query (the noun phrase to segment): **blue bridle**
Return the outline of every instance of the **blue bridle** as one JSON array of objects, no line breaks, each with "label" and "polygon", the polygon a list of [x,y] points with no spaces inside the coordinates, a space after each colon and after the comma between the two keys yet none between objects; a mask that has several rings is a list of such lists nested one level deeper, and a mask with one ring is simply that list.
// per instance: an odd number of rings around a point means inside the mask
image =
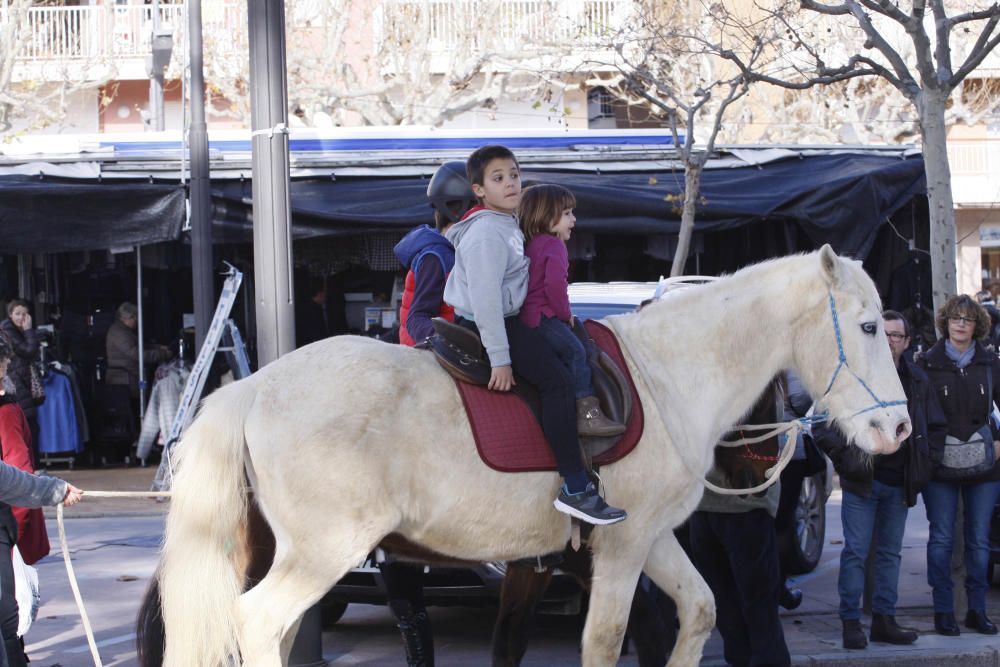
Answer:
[{"label": "blue bridle", "polygon": [[[830,392],[841,370],[846,368],[865,389],[875,402],[872,406],[858,411],[852,417],[876,409],[908,404],[906,400],[885,401],[881,400],[865,381],[850,368],[844,349],[836,304],[832,291],[828,290],[828,295],[833,324],[839,355],[838,364],[823,395],[819,400],[823,401]],[[826,421],[829,417],[824,413],[822,421]]]}]

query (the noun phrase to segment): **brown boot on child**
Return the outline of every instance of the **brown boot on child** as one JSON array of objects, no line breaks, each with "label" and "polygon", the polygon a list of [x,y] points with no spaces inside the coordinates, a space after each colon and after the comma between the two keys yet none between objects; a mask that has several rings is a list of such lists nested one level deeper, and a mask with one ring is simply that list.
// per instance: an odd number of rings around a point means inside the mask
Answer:
[{"label": "brown boot on child", "polygon": [[602,412],[597,398],[593,396],[577,399],[577,423],[579,436],[604,437],[621,435],[626,429],[625,425],[611,420]]}]

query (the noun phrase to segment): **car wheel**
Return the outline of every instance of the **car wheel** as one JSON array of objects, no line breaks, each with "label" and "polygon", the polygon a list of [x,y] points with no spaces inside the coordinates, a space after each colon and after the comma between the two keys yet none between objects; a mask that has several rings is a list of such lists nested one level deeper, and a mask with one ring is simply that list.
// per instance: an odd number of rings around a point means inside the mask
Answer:
[{"label": "car wheel", "polygon": [[322,627],[326,629],[331,628],[339,621],[346,611],[349,603],[336,601],[323,600],[320,604],[321,623]]},{"label": "car wheel", "polygon": [[796,575],[810,572],[816,568],[821,558],[825,539],[825,497],[822,473],[803,479],[798,503],[795,509],[794,539],[789,540],[784,560],[784,564],[788,574]]}]

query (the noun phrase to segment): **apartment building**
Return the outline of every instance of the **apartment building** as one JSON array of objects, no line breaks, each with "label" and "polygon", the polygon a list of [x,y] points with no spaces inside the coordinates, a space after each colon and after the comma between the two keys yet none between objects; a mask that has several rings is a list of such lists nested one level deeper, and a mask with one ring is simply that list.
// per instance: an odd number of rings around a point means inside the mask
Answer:
[{"label": "apartment building", "polygon": [[[529,86],[497,88],[505,93],[493,98],[442,102],[429,87],[453,67],[464,49],[502,51],[503,44],[528,44],[537,47],[539,56],[557,45],[572,45],[564,58],[566,78],[577,84],[584,78],[583,62],[599,68],[600,54],[595,52],[595,36],[628,19],[632,0],[356,0],[342,16],[330,15],[331,3],[320,0],[288,0],[289,99],[309,99],[305,93],[326,62],[330,69],[354,67],[355,88],[364,88],[387,71],[402,72],[415,64],[389,52],[395,42],[428,56],[422,73],[404,80],[405,86],[382,94],[413,98],[414,118],[434,118],[435,124],[455,129],[542,128],[599,128],[647,126],[643,119],[625,113],[607,92],[582,86]],[[40,130],[51,134],[145,132],[150,100],[148,64],[155,32],[170,39],[172,50],[163,92],[166,130],[183,128],[187,44],[185,4],[160,0],[143,3],[126,0],[67,0],[63,5],[32,5],[16,56],[14,79],[43,85],[72,76],[95,84],[68,94],[65,119]],[[1000,288],[1000,129],[999,119],[979,126],[953,128],[950,147],[959,249],[959,288],[967,293],[995,283]],[[202,7],[209,93],[209,130],[247,128],[246,99],[246,3],[238,0],[204,0]],[[347,112],[337,117],[324,111],[305,108],[294,112],[289,121],[318,127],[372,122],[360,111]],[[531,63],[530,58],[474,75],[467,86],[474,89],[484,78]],[[454,103],[458,112],[445,118],[419,113],[419,106]],[[0,0],[0,23],[9,19],[7,9],[19,0]],[[335,45],[326,38],[331,31],[341,35]],[[97,73],[110,73],[105,81]]]},{"label": "apartment building", "polygon": [[[506,45],[542,44],[549,53],[558,47],[579,57],[564,59],[566,70],[576,69],[583,59],[601,59],[588,45],[611,25],[622,22],[631,5],[628,0],[520,0],[516,2],[432,0],[352,0],[347,3],[331,3],[320,0],[288,0],[289,98],[307,97],[316,80],[330,75],[322,69],[352,68],[344,83],[354,78],[356,87],[367,87],[388,69],[407,69],[399,53],[388,53],[397,41],[409,49],[417,43],[428,63],[418,75],[401,78],[415,90],[389,91],[398,97],[421,96],[421,89],[464,66],[455,62],[482,48],[501,54],[499,66],[486,66],[467,83],[474,90],[487,77],[508,79],[511,69],[536,67],[538,63]],[[147,68],[156,33],[169,38],[170,58],[164,89],[165,129],[182,129],[184,108],[184,73],[187,66],[187,17],[184,2],[119,0],[66,0],[64,5],[32,5],[16,55],[14,81],[39,83],[91,77],[92,88],[71,92],[64,120],[31,132],[60,133],[140,132],[145,130],[150,101],[150,78]],[[520,83],[503,87],[504,97],[486,97],[477,104],[468,104],[470,97],[441,101],[428,92],[423,104],[464,106],[454,117],[440,118],[431,113],[418,113],[402,122],[457,128],[606,128],[616,123],[609,96],[574,88]],[[249,126],[246,88],[248,76],[247,3],[236,0],[204,0],[202,4],[205,74],[210,101],[208,112],[209,129],[232,129]],[[334,118],[322,112],[293,115],[289,121],[318,126],[372,124],[372,119],[356,113]],[[0,23],[8,17],[2,9],[19,0],[0,0]],[[491,6],[488,14],[478,14],[478,6]],[[333,6],[346,6],[348,11],[338,14]],[[20,119],[19,127],[29,126],[28,119]],[[110,72],[106,81],[98,76]]]}]

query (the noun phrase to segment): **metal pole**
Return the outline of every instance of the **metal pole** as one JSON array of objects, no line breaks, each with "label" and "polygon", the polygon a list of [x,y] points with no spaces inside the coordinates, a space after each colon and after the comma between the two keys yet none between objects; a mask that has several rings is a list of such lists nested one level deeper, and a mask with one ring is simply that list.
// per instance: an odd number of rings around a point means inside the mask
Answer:
[{"label": "metal pole", "polygon": [[[258,369],[294,349],[295,338],[290,209],[284,4],[283,0],[248,0],[248,29],[250,60],[250,83],[252,134],[252,184],[255,282]],[[322,655],[322,639],[318,608],[314,606],[304,614],[287,662],[290,667],[319,667],[327,664]]]},{"label": "metal pole", "polygon": [[140,423],[143,421],[145,400],[146,396],[145,391],[146,386],[145,377],[144,348],[143,300],[143,292],[141,258],[141,247],[137,245],[135,249],[136,260],[137,288],[136,302],[138,311],[137,316],[138,356],[139,370],[139,392],[140,398],[139,403],[140,419]]},{"label": "metal pole", "polygon": [[190,194],[192,269],[196,336],[195,345],[197,354],[204,342],[214,312],[212,241],[211,225],[212,221],[210,194],[208,137],[205,116],[205,89],[203,61],[201,0],[188,0],[189,24],[191,125],[189,145],[191,169]]},{"label": "metal pole", "polygon": [[[161,131],[165,130],[164,105],[164,87],[163,70],[154,71],[150,79],[150,112],[152,116],[150,124],[150,128],[156,131]],[[161,24],[159,6],[159,0],[153,0],[152,9],[152,33],[154,39],[159,33]]]},{"label": "metal pole", "polygon": [[291,244],[285,43],[284,0],[248,0],[252,137],[252,178],[254,250],[258,368],[294,349],[294,312]]}]

